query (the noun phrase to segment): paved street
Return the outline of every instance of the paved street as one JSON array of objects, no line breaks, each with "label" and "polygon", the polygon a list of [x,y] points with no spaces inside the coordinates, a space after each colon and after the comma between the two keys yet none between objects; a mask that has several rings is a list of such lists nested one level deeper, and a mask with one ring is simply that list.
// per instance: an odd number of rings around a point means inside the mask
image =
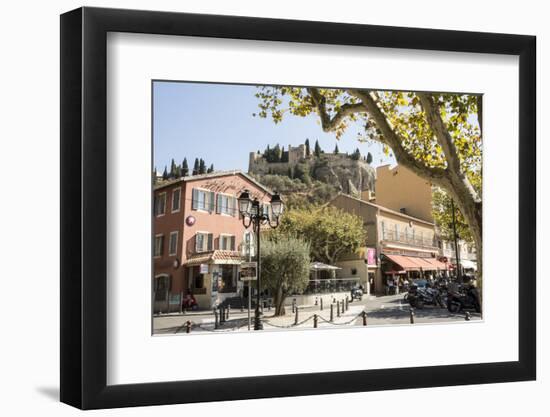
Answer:
[{"label": "paved street", "polygon": [[[298,325],[294,325],[296,318],[290,307],[286,307],[286,315],[281,317],[273,317],[273,310],[265,309],[263,318],[265,330],[278,330],[314,328],[314,315],[317,315],[317,328],[348,326],[363,326],[362,312],[367,311],[367,326],[385,326],[395,324],[410,325],[410,307],[403,299],[404,294],[369,298],[365,297],[361,301],[356,300],[349,304],[349,309],[338,316],[335,304],[333,308],[333,321],[330,323],[330,300],[328,296],[324,300],[324,307],[322,311],[319,306],[299,306]],[[188,320],[191,324],[191,333],[226,332],[239,332],[248,331],[248,316],[247,311],[231,310],[227,321],[219,325],[219,329],[214,329],[215,318],[211,311],[190,312],[182,315],[177,314],[160,316],[155,316],[153,320],[154,334],[170,334],[185,333]],[[465,321],[465,313],[454,314],[445,309],[426,305],[423,309],[414,309],[414,324],[461,321]],[[480,314],[470,311],[471,321],[480,320]]]}]

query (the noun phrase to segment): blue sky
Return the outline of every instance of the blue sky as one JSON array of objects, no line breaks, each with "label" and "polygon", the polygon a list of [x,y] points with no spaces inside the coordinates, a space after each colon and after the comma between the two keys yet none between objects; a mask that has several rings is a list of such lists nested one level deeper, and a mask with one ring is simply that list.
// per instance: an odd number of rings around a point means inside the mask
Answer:
[{"label": "blue sky", "polygon": [[393,158],[384,156],[381,145],[374,143],[360,143],[356,137],[360,125],[350,127],[340,140],[336,140],[334,134],[323,132],[315,115],[303,118],[289,115],[284,118],[282,123],[275,125],[271,120],[251,116],[258,111],[258,100],[254,95],[257,90],[255,86],[155,81],[154,86],[154,132],[154,164],[158,171],[162,172],[165,165],[169,168],[172,157],[179,165],[185,156],[191,169],[195,158],[203,158],[209,167],[213,162],[215,170],[248,169],[249,152],[263,151],[267,145],[274,146],[277,142],[286,149],[290,143],[294,146],[303,143],[308,137],[312,147],[317,139],[325,152],[332,152],[337,142],[340,152],[352,152],[358,147],[364,155],[371,151],[374,166],[390,163],[395,163]]}]

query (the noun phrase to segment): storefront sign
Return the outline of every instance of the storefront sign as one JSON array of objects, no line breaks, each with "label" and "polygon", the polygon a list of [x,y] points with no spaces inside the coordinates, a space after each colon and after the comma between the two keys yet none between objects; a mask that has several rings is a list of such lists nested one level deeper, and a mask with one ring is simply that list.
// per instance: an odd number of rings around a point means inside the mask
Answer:
[{"label": "storefront sign", "polygon": [[246,262],[241,264],[240,269],[240,280],[243,281],[252,281],[257,279],[257,263],[255,262]]},{"label": "storefront sign", "polygon": [[370,265],[376,266],[376,249],[374,248],[367,248],[367,257],[366,255],[367,260],[367,264]]},{"label": "storefront sign", "polygon": [[200,264],[200,273],[203,274],[208,274],[209,272],[209,265],[207,264]]}]

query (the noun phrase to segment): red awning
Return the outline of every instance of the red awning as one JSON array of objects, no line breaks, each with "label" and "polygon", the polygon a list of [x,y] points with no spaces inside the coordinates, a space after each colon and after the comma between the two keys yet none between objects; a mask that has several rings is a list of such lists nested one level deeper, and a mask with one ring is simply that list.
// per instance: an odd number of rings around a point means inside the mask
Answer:
[{"label": "red awning", "polygon": [[401,255],[389,255],[385,254],[386,257],[396,264],[399,265],[402,270],[420,270],[421,266],[417,263],[410,257],[405,256]]},{"label": "red awning", "polygon": [[401,269],[409,271],[428,271],[443,270],[447,269],[445,264],[441,262],[434,258],[414,257],[410,256],[398,255],[389,255],[385,254],[385,256],[393,262],[401,267]]}]

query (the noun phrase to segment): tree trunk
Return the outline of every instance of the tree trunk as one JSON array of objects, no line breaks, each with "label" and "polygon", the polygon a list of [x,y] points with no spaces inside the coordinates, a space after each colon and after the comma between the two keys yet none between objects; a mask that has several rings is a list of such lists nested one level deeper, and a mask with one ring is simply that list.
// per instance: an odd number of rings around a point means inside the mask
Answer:
[{"label": "tree trunk", "polygon": [[275,293],[274,296],[275,311],[274,316],[281,316],[285,315],[285,309],[284,302],[286,297],[284,295],[282,287],[279,287]]}]

